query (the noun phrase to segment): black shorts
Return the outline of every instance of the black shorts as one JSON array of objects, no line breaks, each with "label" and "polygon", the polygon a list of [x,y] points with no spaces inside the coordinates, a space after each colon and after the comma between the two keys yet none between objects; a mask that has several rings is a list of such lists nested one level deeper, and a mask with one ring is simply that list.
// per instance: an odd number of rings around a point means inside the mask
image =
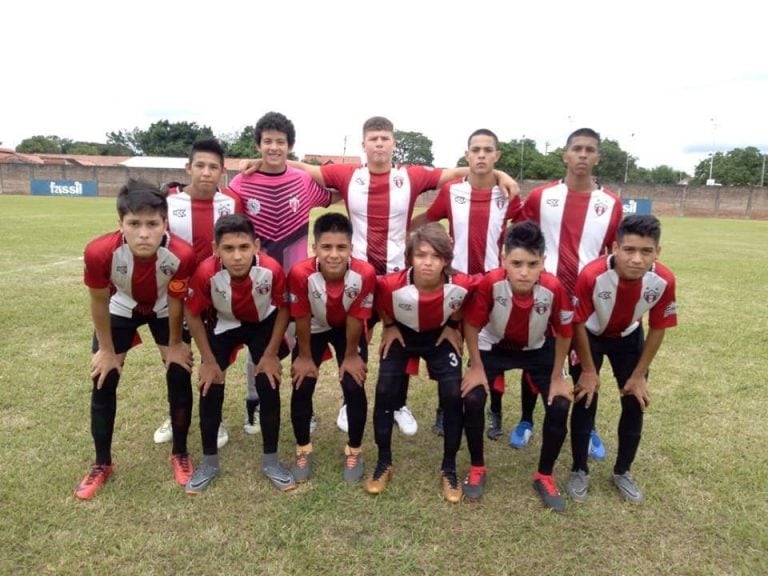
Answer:
[{"label": "black shorts", "polygon": [[[278,312],[274,311],[270,316],[258,323],[243,322],[239,327],[216,334],[209,330],[208,337],[210,346],[219,366],[222,371],[226,370],[234,361],[235,353],[241,346],[245,345],[251,354],[254,364],[259,362],[272,336],[274,325]],[[289,353],[288,347],[283,337],[278,354],[281,359],[286,357]]]},{"label": "black shorts", "polygon": [[534,384],[541,394],[548,394],[553,371],[555,346],[553,338],[547,338],[544,345],[540,349],[530,350],[510,350],[495,346],[489,351],[480,351],[487,380],[492,387],[496,376],[502,375],[507,371],[514,369],[521,369],[529,373]]},{"label": "black shorts", "polygon": [[[141,343],[141,339],[138,333],[138,327],[147,324],[155,342],[159,346],[167,346],[169,341],[169,322],[167,317],[159,318],[155,315],[139,315],[129,318],[110,314],[110,324],[114,349],[116,354],[124,353]],[[98,352],[98,341],[94,332],[92,344],[92,353]]]}]

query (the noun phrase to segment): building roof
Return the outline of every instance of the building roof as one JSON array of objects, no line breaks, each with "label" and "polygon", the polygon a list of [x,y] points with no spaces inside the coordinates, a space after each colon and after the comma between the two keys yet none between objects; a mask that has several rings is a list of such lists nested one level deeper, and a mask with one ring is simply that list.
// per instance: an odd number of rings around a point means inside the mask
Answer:
[{"label": "building roof", "polygon": [[320,165],[335,164],[361,164],[361,160],[359,156],[350,155],[346,156],[319,155],[315,154],[306,154],[302,160],[303,162],[314,163],[319,163]]}]

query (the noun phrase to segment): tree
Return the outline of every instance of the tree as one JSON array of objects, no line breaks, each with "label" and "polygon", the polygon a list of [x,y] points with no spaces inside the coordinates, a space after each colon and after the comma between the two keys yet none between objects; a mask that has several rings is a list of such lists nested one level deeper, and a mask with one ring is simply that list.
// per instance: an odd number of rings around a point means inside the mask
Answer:
[{"label": "tree", "polygon": [[110,132],[106,133],[107,143],[107,148],[119,150],[128,151],[128,154],[116,154],[119,155],[142,155],[142,151],[138,142],[137,139],[138,128],[134,128],[132,131],[124,130],[126,131]]},{"label": "tree", "polygon": [[393,155],[393,159],[396,164],[410,164],[417,165],[432,166],[434,161],[432,150],[432,140],[419,132],[411,132],[395,130],[394,135],[396,143],[396,147]]},{"label": "tree", "polygon": [[72,144],[71,140],[52,135],[48,136],[37,135],[25,139],[16,147],[15,152],[35,154],[33,153],[54,154],[66,153],[68,148]]},{"label": "tree", "polygon": [[239,134],[233,137],[222,136],[222,143],[226,143],[226,154],[228,157],[241,158],[249,158],[254,159],[262,157],[256,147],[255,140],[255,125],[248,125]]},{"label": "tree", "polygon": [[706,159],[699,162],[695,169],[693,182],[700,185],[706,183],[709,178],[711,169],[712,177],[718,184],[739,186],[758,185],[761,179],[763,157],[759,149],[755,147],[733,149],[726,153],[718,152]]},{"label": "tree", "polygon": [[170,122],[165,119],[154,123],[145,131],[140,130],[135,131],[136,141],[144,155],[157,156],[186,157],[192,145],[196,140],[213,137],[213,132],[209,126],[199,126],[194,122]]}]

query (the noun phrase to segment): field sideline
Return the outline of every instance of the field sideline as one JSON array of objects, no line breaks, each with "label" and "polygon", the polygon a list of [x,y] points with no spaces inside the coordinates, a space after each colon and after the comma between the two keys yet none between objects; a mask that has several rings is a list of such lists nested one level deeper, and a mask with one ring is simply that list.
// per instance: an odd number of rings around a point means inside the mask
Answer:
[{"label": "field sideline", "polygon": [[[169,446],[152,444],[152,433],[167,409],[164,379],[155,345],[144,345],[129,354],[119,389],[114,451],[116,474],[92,502],[77,502],[72,492],[94,456],[89,430],[90,384],[87,371],[92,331],[82,273],[82,250],[89,239],[116,228],[115,199],[0,196],[0,433],[5,445],[0,455],[0,574],[390,574],[713,574],[761,574],[768,565],[768,398],[764,376],[768,373],[768,222],[663,217],[661,260],[677,274],[679,327],[669,331],[650,373],[651,404],[633,473],[648,499],[641,507],[621,502],[609,480],[615,455],[618,402],[613,379],[604,376],[598,422],[608,450],[608,461],[592,464],[591,498],[581,506],[569,501],[565,514],[546,513],[530,483],[538,457],[542,408],[537,408],[535,438],[526,450],[514,451],[503,441],[485,443],[489,477],[483,503],[451,505],[441,499],[438,477],[442,441],[429,432],[436,404],[436,385],[422,377],[412,381],[409,402],[421,426],[413,439],[394,433],[395,475],[386,494],[372,498],[359,486],[346,486],[340,478],[344,436],[334,425],[342,394],[327,363],[314,400],[320,424],[315,437],[315,470],[312,482],[287,495],[274,491],[259,471],[261,439],[242,432],[244,385],[242,359],[230,370],[223,414],[232,439],[221,452],[222,474],[204,495],[190,499],[175,485],[168,460]],[[369,415],[364,442],[367,473],[376,460],[371,418],[377,364],[372,360],[368,384]],[[294,447],[288,412],[290,391],[283,380],[280,458],[287,463]],[[508,433],[519,417],[518,373],[508,379],[503,426]],[[563,487],[571,464],[568,440],[554,472]],[[200,444],[196,402],[189,444],[196,461],[200,459]],[[460,475],[468,468],[465,441],[458,457]]]}]

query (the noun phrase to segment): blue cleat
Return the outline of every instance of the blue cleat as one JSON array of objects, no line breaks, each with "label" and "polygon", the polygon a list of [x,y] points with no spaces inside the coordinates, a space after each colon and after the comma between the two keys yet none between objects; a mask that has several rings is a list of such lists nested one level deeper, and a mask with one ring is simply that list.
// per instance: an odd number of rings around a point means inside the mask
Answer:
[{"label": "blue cleat", "polygon": [[509,445],[517,449],[522,449],[528,444],[533,432],[533,424],[530,422],[521,420],[510,434],[508,440]]},{"label": "blue cleat", "polygon": [[589,456],[594,459],[601,461],[605,460],[606,456],[606,452],[605,447],[595,428],[591,431],[589,447]]}]

